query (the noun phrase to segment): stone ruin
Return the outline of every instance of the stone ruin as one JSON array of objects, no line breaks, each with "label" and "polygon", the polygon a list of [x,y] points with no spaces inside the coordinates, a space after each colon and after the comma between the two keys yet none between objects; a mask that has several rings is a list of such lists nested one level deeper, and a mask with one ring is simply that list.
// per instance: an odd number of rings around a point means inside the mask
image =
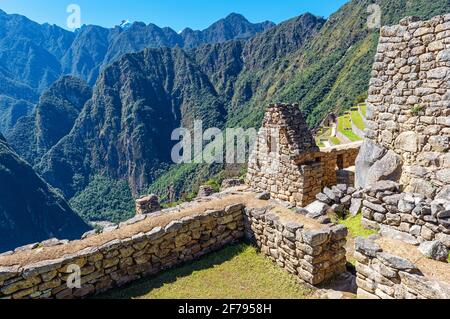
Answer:
[{"label": "stone ruin", "polygon": [[375,57],[369,91],[367,117],[366,139],[357,162],[357,185],[363,187],[379,180],[392,180],[401,183],[407,192],[418,193],[432,199],[437,197],[450,199],[450,26],[449,15],[436,17],[428,21],[420,21],[416,18],[405,18],[397,25],[382,28],[380,42]]},{"label": "stone ruin", "polygon": [[288,202],[299,207],[304,207],[315,201],[316,195],[320,193],[323,187],[337,184],[337,171],[353,166],[360,146],[358,143],[341,147],[320,150],[316,143],[312,133],[308,127],[297,104],[273,104],[268,107],[256,144],[249,160],[247,182],[251,187],[257,190],[270,193],[273,198]]},{"label": "stone ruin", "polygon": [[157,196],[153,194],[146,196],[140,198],[140,199],[136,200],[136,214],[139,215],[144,215],[153,213],[158,211],[161,210],[161,204],[160,206],[159,200]]}]

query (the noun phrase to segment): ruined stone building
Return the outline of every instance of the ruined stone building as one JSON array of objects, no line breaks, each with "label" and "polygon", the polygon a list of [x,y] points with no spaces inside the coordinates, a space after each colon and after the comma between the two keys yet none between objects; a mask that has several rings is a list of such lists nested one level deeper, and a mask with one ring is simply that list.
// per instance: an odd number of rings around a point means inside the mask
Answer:
[{"label": "ruined stone building", "polygon": [[378,180],[392,180],[400,182],[405,187],[405,191],[423,194],[432,199],[441,192],[443,197],[450,197],[450,69],[450,23],[448,15],[436,17],[428,21],[419,21],[415,18],[403,19],[399,25],[382,28],[380,41],[375,58],[369,89],[366,140],[359,156],[356,169],[358,186],[364,187]]},{"label": "ruined stone building", "polygon": [[268,107],[256,144],[249,160],[247,179],[248,184],[254,189],[271,193],[271,197],[290,202],[299,207],[303,207],[314,201],[317,194],[321,192],[323,187],[337,184],[337,170],[353,166],[359,149],[359,144],[355,144],[344,147],[320,150],[316,143],[312,133],[308,127],[297,104],[275,104]]}]

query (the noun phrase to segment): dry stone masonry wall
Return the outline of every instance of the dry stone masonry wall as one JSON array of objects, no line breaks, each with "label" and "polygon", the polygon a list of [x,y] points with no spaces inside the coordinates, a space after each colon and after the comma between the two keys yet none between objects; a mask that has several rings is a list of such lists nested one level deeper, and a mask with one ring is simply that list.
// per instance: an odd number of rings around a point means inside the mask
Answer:
[{"label": "dry stone masonry wall", "polygon": [[255,148],[249,159],[247,182],[254,189],[270,193],[272,198],[288,202],[300,207],[304,207],[315,201],[315,196],[321,191],[324,186],[329,186],[337,184],[337,169],[343,169],[354,165],[360,146],[359,142],[345,147],[339,147],[320,150],[316,144],[312,133],[309,129],[297,104],[277,104],[270,105],[266,112],[262,127]]},{"label": "dry stone masonry wall", "polygon": [[433,199],[438,192],[446,192],[448,197],[450,193],[450,72],[450,15],[443,15],[424,22],[414,18],[405,18],[397,25],[381,28],[381,35],[370,82],[367,118],[366,140],[357,163],[357,174],[358,186],[364,187],[373,182],[387,179],[399,181],[405,186],[405,191],[422,194]]},{"label": "dry stone masonry wall", "polygon": [[[267,209],[259,209],[246,208],[244,204],[239,203],[228,206],[223,209],[213,210],[172,221],[164,227],[156,227],[149,231],[139,233],[124,239],[116,239],[100,246],[94,246],[54,260],[45,260],[22,266],[0,266],[0,299],[55,299],[82,298],[118,287],[144,277],[155,274],[180,264],[195,260],[204,255],[230,244],[241,241],[247,236],[266,254],[280,266],[298,277],[300,281],[315,285],[345,271],[346,258],[345,249],[347,230],[344,226],[325,226],[317,231],[297,223],[282,222],[278,216]],[[78,266],[81,272],[81,288],[69,288],[67,282],[73,271],[72,265]],[[122,226],[135,225],[145,219],[155,218],[159,213],[148,215],[138,215]],[[95,234],[86,235],[87,241]],[[219,196],[223,199],[228,195],[224,194]]]},{"label": "dry stone masonry wall", "polygon": [[341,225],[323,228],[318,230],[309,229],[300,223],[294,222],[284,222],[275,214],[270,212],[270,208],[263,208],[261,209],[247,209],[246,213],[247,235],[261,251],[280,266],[292,274],[298,277],[300,281],[308,283],[312,285],[318,285],[346,271],[346,252],[345,248],[348,231],[347,228]]},{"label": "dry stone masonry wall", "polygon": [[450,249],[450,199],[438,199],[432,200],[420,194],[408,193],[400,193],[401,188],[399,184],[391,181],[380,181],[364,190],[364,197],[362,212],[363,217],[362,222],[365,227],[373,229],[380,230],[382,235],[387,237],[399,239],[414,245],[418,245],[425,241],[439,240],[443,243]]},{"label": "dry stone masonry wall", "polygon": [[356,239],[354,258],[357,260],[356,268],[357,274],[358,298],[371,299],[450,299],[450,285],[446,283],[430,278],[423,274],[416,265],[407,260],[383,251],[379,245],[373,241],[361,238]]},{"label": "dry stone masonry wall", "polygon": [[[88,248],[70,256],[66,256],[56,260],[45,261],[24,266],[0,267],[0,299],[5,298],[55,298],[59,299],[74,298],[81,298],[89,295],[103,292],[115,287],[120,286],[145,276],[154,274],[184,262],[191,261],[228,244],[241,240],[244,235],[243,205],[239,204],[227,207],[223,210],[208,211],[200,215],[185,218],[169,223],[165,228],[157,227],[146,233],[140,233],[125,239],[112,241],[99,247]],[[66,280],[72,271],[67,268],[71,265],[78,265],[81,270],[81,288],[68,288]]]}]

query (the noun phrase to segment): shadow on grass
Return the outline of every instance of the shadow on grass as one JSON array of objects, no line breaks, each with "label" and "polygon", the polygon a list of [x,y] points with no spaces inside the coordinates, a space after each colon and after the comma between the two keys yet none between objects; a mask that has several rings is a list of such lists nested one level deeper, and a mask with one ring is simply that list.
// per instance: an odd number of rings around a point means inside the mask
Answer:
[{"label": "shadow on grass", "polygon": [[161,288],[163,285],[176,282],[178,279],[189,276],[194,272],[212,268],[217,265],[221,265],[225,262],[230,260],[242,253],[250,245],[247,243],[241,243],[232,245],[215,252],[205,255],[201,259],[189,262],[171,269],[162,272],[156,275],[141,279],[119,288],[114,292],[102,294],[92,298],[97,299],[129,299],[143,296],[155,289]]}]

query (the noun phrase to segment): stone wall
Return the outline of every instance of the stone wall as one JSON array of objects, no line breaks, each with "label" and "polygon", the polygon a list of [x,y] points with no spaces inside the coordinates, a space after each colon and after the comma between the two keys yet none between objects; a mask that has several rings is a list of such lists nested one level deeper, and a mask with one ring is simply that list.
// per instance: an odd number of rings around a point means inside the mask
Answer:
[{"label": "stone wall", "polygon": [[357,274],[358,298],[365,299],[450,299],[450,285],[445,283],[428,277],[422,273],[416,265],[407,260],[383,251],[379,245],[370,240],[361,238],[356,238],[355,251],[354,257],[357,261],[356,268]]},{"label": "stone wall", "polygon": [[322,187],[330,187],[339,184],[337,176],[337,171],[354,166],[361,146],[362,142],[353,143],[337,146],[326,148],[322,148],[319,155],[321,160],[324,164],[324,176],[322,182]]},{"label": "stone wall", "polygon": [[298,277],[299,280],[313,285],[318,285],[346,271],[346,252],[345,248],[348,231],[347,228],[341,225],[323,228],[318,230],[309,229],[300,223],[281,221],[277,215],[270,212],[268,208],[260,209],[246,209],[246,222],[247,226],[246,231],[247,237],[266,255],[280,266],[292,274]]},{"label": "stone wall", "polygon": [[364,187],[374,181],[387,179],[399,181],[404,185],[407,192],[420,193],[432,199],[439,190],[446,189],[450,193],[450,61],[450,15],[436,17],[428,21],[419,21],[415,18],[405,18],[397,25],[382,28],[380,40],[375,58],[369,90],[367,118],[366,143],[358,160],[357,171],[358,186]]},{"label": "stone wall", "polygon": [[382,235],[388,237],[395,237],[411,244],[417,245],[424,241],[429,241],[438,240],[444,243],[450,250],[450,199],[439,199],[431,200],[420,194],[406,193],[401,192],[400,185],[394,182],[385,181],[379,182],[364,190],[362,208],[362,223],[365,227],[373,229],[380,230]]},{"label": "stone wall", "polygon": [[260,191],[269,192],[273,198],[288,202],[300,207],[305,207],[314,201],[317,194],[326,186],[331,186],[337,183],[337,170],[353,166],[360,147],[360,142],[341,147],[336,147],[320,150],[317,146],[311,132],[308,128],[297,105],[283,104],[276,104],[269,107],[266,113],[262,127],[254,150],[250,157],[248,166],[247,183],[253,188]]},{"label": "stone wall", "polygon": [[247,181],[250,186],[259,190],[270,192],[273,198],[277,198],[284,201],[288,201],[299,206],[306,205],[314,200],[315,193],[320,192],[321,182],[324,172],[322,163],[313,156],[320,151],[297,105],[277,104],[268,107],[255,148],[249,159]]},{"label": "stone wall", "polygon": [[[7,298],[55,298],[59,299],[74,298],[80,298],[93,294],[100,293],[125,284],[145,276],[151,275],[185,262],[193,260],[233,242],[241,240],[244,236],[243,205],[238,204],[216,211],[208,211],[200,215],[184,218],[178,221],[173,221],[164,228],[158,227],[146,233],[137,234],[129,238],[121,240],[115,240],[99,247],[88,248],[73,255],[54,260],[41,262],[20,267],[0,267],[0,299]],[[77,264],[81,269],[81,289],[68,289],[66,281],[69,274],[68,267]]]},{"label": "stone wall", "polygon": [[[63,299],[82,298],[107,291],[147,276],[153,275],[177,265],[197,259],[208,253],[219,249],[229,244],[244,240],[246,236],[279,265],[295,275],[302,281],[312,285],[316,285],[344,271],[346,262],[345,249],[347,230],[344,226],[323,226],[318,231],[297,223],[282,222],[275,213],[270,213],[265,209],[246,208],[243,204],[233,204],[222,209],[209,211],[172,221],[164,227],[157,227],[147,232],[142,232],[123,239],[116,239],[100,246],[94,245],[70,255],[65,255],[59,259],[40,261],[20,266],[0,266],[0,299]],[[68,288],[67,283],[75,265],[81,270],[81,288]],[[139,215],[129,222],[132,227],[136,226],[145,215]],[[148,215],[146,221],[158,215]],[[83,246],[82,241],[74,243]],[[294,216],[295,212],[288,212]]]}]

